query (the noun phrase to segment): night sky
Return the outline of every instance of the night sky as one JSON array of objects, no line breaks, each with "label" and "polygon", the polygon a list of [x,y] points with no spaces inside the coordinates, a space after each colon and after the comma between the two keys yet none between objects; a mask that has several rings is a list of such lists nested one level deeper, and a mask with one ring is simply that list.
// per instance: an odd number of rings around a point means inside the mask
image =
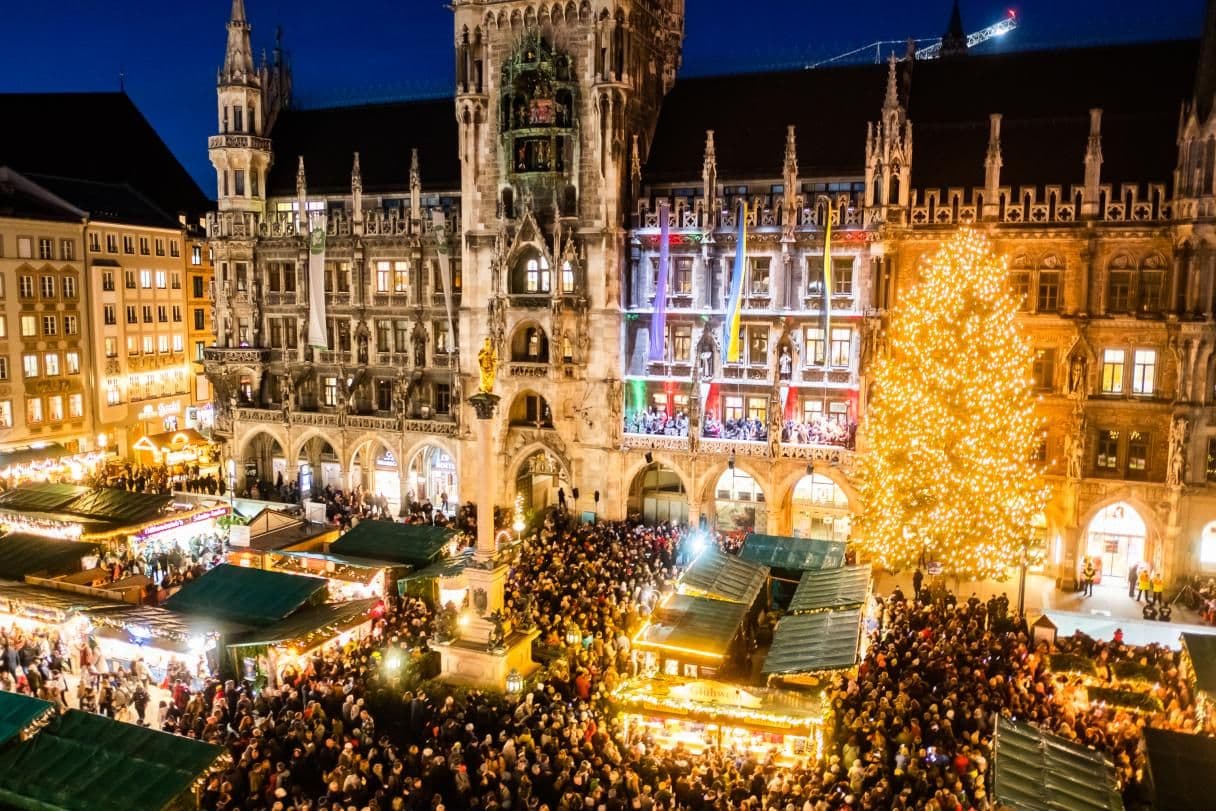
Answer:
[{"label": "night sky", "polygon": [[[60,0],[51,7],[36,3],[10,3],[5,13],[5,47],[0,50],[0,91],[117,90],[122,70],[126,90],[209,195],[215,180],[206,156],[205,139],[215,129],[215,73],[222,60],[231,0],[112,0]],[[246,0],[256,53],[272,47],[275,26],[281,24],[294,71],[297,103],[315,107],[449,92],[452,82],[452,17],[443,0],[374,0],[344,4],[320,0]],[[855,0],[846,4],[802,0],[688,0],[684,75],[706,74],[809,63],[879,40],[939,36],[947,22],[950,0]],[[1024,0],[1016,5],[1023,27],[990,47],[1022,49],[1199,36],[1205,0]],[[1000,19],[1011,5],[991,0],[962,0],[964,26],[970,33]],[[104,122],[81,122],[82,127],[104,126]]]}]

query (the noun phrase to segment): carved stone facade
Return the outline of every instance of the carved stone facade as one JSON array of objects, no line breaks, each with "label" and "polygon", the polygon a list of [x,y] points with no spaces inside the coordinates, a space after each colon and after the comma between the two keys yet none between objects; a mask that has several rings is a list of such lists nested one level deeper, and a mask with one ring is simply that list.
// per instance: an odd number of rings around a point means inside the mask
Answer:
[{"label": "carved stone facade", "polygon": [[[969,119],[949,108],[965,97],[971,55],[924,65],[895,62],[867,71],[803,71],[783,78],[702,80],[676,101],[684,4],[678,0],[561,3],[455,0],[455,103],[416,102],[328,111],[281,110],[266,88],[291,86],[278,60],[260,72],[245,66],[249,25],[234,15],[220,88],[221,130],[210,144],[222,195],[207,227],[216,253],[216,345],[205,354],[231,456],[246,463],[252,448],[273,445],[291,476],[319,437],[341,486],[369,485],[364,448],[375,442],[403,465],[419,448],[442,447],[463,480],[476,481],[467,395],[478,388],[477,350],[488,336],[498,361],[493,431],[497,492],[475,494],[505,506],[520,492],[532,507],[554,502],[559,487],[579,510],[712,520],[747,501],[753,528],[772,532],[835,533],[859,507],[850,479],[864,442],[867,366],[882,351],[885,316],[916,277],[917,262],[960,225],[986,229],[1010,262],[1010,283],[1025,303],[1023,321],[1040,353],[1034,371],[1046,433],[1043,459],[1054,494],[1042,528],[1050,569],[1068,578],[1086,554],[1100,554],[1117,578],[1136,555],[1172,574],[1199,569],[1204,530],[1216,514],[1213,407],[1216,401],[1216,204],[1210,143],[1216,123],[1205,102],[1146,125],[1138,99],[1105,117],[1092,84],[1070,76],[1109,76],[1110,50],[1009,57]],[[1024,69],[1056,57],[1081,66],[1061,76],[1048,116],[1017,98]],[[741,207],[745,201],[748,260],[740,285],[740,357],[728,359],[725,329]],[[324,290],[309,290],[305,222],[323,212],[327,239]],[[325,348],[304,346],[309,296],[325,296],[328,334]],[[1185,50],[1134,46],[1128,64],[1195,63]],[[812,90],[821,100],[872,96],[872,111],[801,109]],[[1105,525],[1113,505],[1144,524],[1139,547]],[[669,232],[665,314],[655,314],[660,234]],[[728,94],[754,101],[755,119],[744,133]],[[443,154],[417,150],[419,134],[443,129]],[[238,96],[258,121],[240,132],[230,109]],[[237,184],[229,169],[266,163],[270,172]],[[1189,428],[1170,453],[1170,428],[1181,418]],[[1026,134],[1047,119],[1068,122],[1059,131]],[[664,330],[658,357],[650,359],[653,329]],[[825,139],[822,126],[857,137]]]}]

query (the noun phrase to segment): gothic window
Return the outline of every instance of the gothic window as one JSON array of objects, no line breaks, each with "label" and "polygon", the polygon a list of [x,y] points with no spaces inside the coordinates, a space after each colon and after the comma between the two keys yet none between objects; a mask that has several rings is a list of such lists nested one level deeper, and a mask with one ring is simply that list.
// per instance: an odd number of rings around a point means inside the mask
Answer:
[{"label": "gothic window", "polygon": [[565,171],[567,153],[570,148],[575,111],[575,84],[569,56],[554,54],[552,47],[539,36],[532,35],[527,37],[503,68],[501,106],[501,128],[507,141],[508,152],[512,157],[512,168],[516,173],[553,172]]},{"label": "gothic window", "polygon": [[549,341],[543,329],[534,324],[518,328],[513,335],[511,343],[511,359],[518,362],[541,363],[547,363],[549,359]]},{"label": "gothic window", "polygon": [[510,290],[511,294],[548,294],[551,289],[552,274],[546,258],[541,254],[534,252],[524,257],[516,264],[515,271],[512,275]]}]

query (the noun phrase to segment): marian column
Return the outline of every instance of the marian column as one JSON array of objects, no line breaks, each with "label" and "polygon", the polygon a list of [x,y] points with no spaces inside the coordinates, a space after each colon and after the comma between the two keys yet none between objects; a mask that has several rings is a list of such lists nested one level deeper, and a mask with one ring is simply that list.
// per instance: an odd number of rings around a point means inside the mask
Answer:
[{"label": "marian column", "polygon": [[496,374],[497,358],[491,340],[487,337],[478,357],[480,376],[480,390],[468,400],[476,415],[476,452],[480,459],[478,474],[477,527],[475,553],[464,572],[471,599],[468,612],[458,620],[457,638],[439,646],[442,678],[486,688],[502,690],[506,687],[509,673],[524,678],[537,668],[531,659],[531,644],[539,632],[531,628],[530,620],[523,618],[528,628],[513,627],[512,619],[505,616],[505,583],[509,569],[497,546],[494,520],[495,468],[491,421],[500,398],[492,392]]}]

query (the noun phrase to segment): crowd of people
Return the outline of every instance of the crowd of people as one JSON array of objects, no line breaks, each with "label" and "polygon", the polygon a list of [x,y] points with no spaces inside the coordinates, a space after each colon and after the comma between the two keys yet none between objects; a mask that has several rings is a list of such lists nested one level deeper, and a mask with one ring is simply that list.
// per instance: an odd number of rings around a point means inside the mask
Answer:
[{"label": "crowd of people", "polygon": [[[805,420],[787,419],[782,425],[780,439],[784,444],[831,445],[851,448],[854,443],[857,426],[853,423],[817,416]],[[672,413],[653,406],[630,412],[625,416],[625,433],[641,435],[687,437],[690,429],[689,417],[682,409]],[[769,428],[763,420],[751,418],[730,418],[722,420],[711,413],[704,418],[703,437],[763,442],[769,439]]]},{"label": "crowd of people", "polygon": [[112,488],[126,491],[153,494],[169,494],[176,491],[207,495],[225,495],[226,487],[223,478],[212,472],[203,473],[197,465],[171,467],[161,464],[143,464],[128,462],[117,464],[113,462],[99,470],[88,482],[91,486]]},{"label": "crowd of people", "polygon": [[762,442],[768,440],[768,428],[766,423],[760,419],[750,418],[729,418],[722,420],[714,415],[710,414],[705,417],[702,435],[708,438]]},{"label": "crowd of people", "polygon": [[817,416],[806,420],[786,420],[782,428],[781,441],[788,444],[817,445],[830,445],[849,448],[853,448],[857,427],[856,423],[833,420],[822,416]]},{"label": "crowd of people", "polygon": [[[91,681],[93,692],[60,690],[60,701],[226,746],[232,761],[203,785],[202,807],[227,811],[427,811],[468,808],[525,811],[649,811],[771,808],[792,811],[858,811],[862,809],[993,810],[989,778],[995,715],[1027,721],[1110,754],[1128,809],[1142,808],[1146,802],[1141,731],[1145,725],[1216,735],[1216,721],[1199,719],[1176,652],[1156,646],[1138,648],[1081,637],[1058,640],[1058,650],[1090,657],[1108,677],[1115,661],[1133,660],[1158,668],[1162,679],[1147,689],[1163,709],[1147,716],[1076,701],[1074,680],[1049,670],[1045,648],[1032,646],[1023,617],[1009,615],[1008,600],[962,600],[928,589],[872,597],[869,647],[857,671],[830,680],[824,697],[831,709],[822,757],[781,764],[776,758],[709,746],[701,752],[659,749],[641,728],[624,729],[607,702],[619,682],[638,673],[631,654],[632,636],[679,573],[681,531],[613,522],[577,525],[565,514],[553,512],[522,549],[506,584],[506,604],[518,623],[538,629],[538,657],[548,664],[519,700],[423,680],[436,627],[433,607],[406,596],[375,622],[371,636],[316,655],[273,687],[210,679],[195,691],[181,675],[166,676],[167,696],[146,706],[138,671]],[[62,670],[91,671],[87,651],[66,652],[50,638],[28,640],[8,632],[0,664],[3,687],[50,695]],[[357,498],[333,499],[359,510]]]}]

